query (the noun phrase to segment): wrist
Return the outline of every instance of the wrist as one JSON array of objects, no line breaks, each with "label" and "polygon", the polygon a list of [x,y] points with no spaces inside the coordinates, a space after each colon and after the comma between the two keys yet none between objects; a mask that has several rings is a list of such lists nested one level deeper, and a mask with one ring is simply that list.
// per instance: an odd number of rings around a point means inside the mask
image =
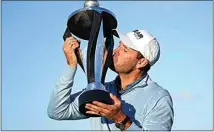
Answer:
[{"label": "wrist", "polygon": [[115,122],[116,124],[114,125],[122,131],[126,130],[127,129],[131,126],[132,122],[128,116],[122,113],[123,114],[119,114],[117,120],[115,120]]},{"label": "wrist", "polygon": [[69,66],[75,69],[77,68],[77,65],[68,64]]},{"label": "wrist", "polygon": [[128,129],[131,125],[132,124],[131,120],[128,120],[126,124],[125,123],[125,127],[124,130]]},{"label": "wrist", "polygon": [[74,68],[77,68],[77,64],[75,63],[67,62],[68,65]]},{"label": "wrist", "polygon": [[115,118],[115,123],[121,123],[126,117],[126,116],[123,112],[119,112],[116,119]]}]

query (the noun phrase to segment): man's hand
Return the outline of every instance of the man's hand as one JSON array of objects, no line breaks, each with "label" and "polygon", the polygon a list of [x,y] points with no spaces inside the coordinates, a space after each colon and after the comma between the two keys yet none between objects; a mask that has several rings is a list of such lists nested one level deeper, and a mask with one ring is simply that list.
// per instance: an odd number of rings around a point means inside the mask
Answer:
[{"label": "man's hand", "polygon": [[86,108],[89,110],[85,113],[92,114],[103,116],[115,122],[116,123],[118,123],[124,120],[126,116],[123,112],[122,110],[122,106],[121,102],[117,97],[110,93],[110,96],[114,102],[114,104],[113,105],[109,105],[96,101],[91,102],[94,104],[86,104]]},{"label": "man's hand", "polygon": [[74,67],[75,69],[77,66],[77,58],[75,52],[76,48],[77,50],[81,50],[79,49],[80,45],[80,41],[73,37],[70,37],[66,38],[66,39],[63,46],[63,50],[67,60],[67,64],[70,66]]}]

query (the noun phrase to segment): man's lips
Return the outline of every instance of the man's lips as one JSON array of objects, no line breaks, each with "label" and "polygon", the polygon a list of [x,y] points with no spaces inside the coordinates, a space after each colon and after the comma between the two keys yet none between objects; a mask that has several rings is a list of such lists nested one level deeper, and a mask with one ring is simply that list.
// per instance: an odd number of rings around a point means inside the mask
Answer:
[{"label": "man's lips", "polygon": [[113,59],[115,63],[118,59],[118,56],[115,54],[114,53],[113,58]]}]

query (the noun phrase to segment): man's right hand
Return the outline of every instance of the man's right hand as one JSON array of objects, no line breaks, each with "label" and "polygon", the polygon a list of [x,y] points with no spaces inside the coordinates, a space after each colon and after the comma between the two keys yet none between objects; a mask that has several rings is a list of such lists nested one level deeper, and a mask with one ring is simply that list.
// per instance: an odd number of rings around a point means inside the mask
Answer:
[{"label": "man's right hand", "polygon": [[78,67],[77,66],[77,57],[75,53],[76,48],[78,50],[80,50],[80,41],[73,37],[70,37],[66,38],[66,39],[63,46],[63,50],[67,60],[67,63],[68,65],[73,67],[74,68]]}]

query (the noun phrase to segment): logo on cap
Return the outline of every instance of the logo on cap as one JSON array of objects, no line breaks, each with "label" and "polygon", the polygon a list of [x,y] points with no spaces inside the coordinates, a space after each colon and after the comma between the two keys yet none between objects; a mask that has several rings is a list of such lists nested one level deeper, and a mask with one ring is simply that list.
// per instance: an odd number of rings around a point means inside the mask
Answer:
[{"label": "logo on cap", "polygon": [[134,30],[133,33],[134,31],[134,35],[136,38],[138,40],[142,38],[143,38],[143,34],[138,30]]}]

